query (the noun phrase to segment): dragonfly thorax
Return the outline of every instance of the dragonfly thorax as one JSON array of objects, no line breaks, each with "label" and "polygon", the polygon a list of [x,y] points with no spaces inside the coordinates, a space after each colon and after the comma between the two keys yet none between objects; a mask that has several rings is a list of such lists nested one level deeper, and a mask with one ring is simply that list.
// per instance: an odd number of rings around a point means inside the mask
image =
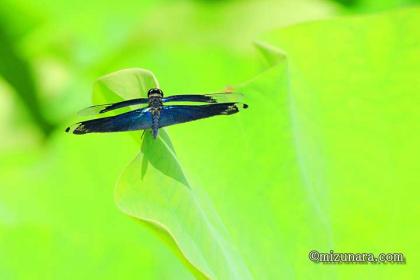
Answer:
[{"label": "dragonfly thorax", "polygon": [[159,110],[162,108],[163,104],[162,100],[163,94],[162,90],[155,88],[148,90],[148,92],[149,106],[152,112],[158,110]]},{"label": "dragonfly thorax", "polygon": [[163,91],[161,89],[155,88],[153,88],[148,91],[148,95],[149,99],[151,97],[158,97],[162,98],[163,96]]}]

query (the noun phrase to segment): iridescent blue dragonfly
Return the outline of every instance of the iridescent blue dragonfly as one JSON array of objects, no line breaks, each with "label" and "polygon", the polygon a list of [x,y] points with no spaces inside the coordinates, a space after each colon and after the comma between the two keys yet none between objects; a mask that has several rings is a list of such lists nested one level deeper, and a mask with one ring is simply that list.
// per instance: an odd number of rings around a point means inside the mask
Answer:
[{"label": "iridescent blue dragonfly", "polygon": [[[148,98],[140,98],[122,101],[122,102],[92,106],[80,111],[80,114],[85,115],[102,114],[114,110],[129,106],[147,104],[148,106],[113,116],[89,120],[80,122],[66,129],[66,132],[70,132],[74,134],[79,134],[128,131],[152,129],[153,138],[157,137],[159,128],[181,123],[187,122],[219,115],[229,115],[237,113],[240,109],[249,107],[247,104],[231,101],[242,96],[238,93],[193,94],[183,95],[176,95],[165,97],[162,90],[157,88],[153,88],[148,91]],[[193,102],[210,103],[203,105],[166,105],[165,102]]]}]

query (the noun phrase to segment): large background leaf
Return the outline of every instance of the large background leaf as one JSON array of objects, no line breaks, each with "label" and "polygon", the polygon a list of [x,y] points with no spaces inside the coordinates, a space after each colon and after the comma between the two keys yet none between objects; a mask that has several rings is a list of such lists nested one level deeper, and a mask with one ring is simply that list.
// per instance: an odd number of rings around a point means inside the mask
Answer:
[{"label": "large background leaf", "polygon": [[418,214],[414,194],[418,179],[413,170],[418,140],[418,88],[414,77],[419,74],[418,8],[380,15],[357,18],[348,18],[301,25],[276,32],[268,36],[260,47],[273,65],[265,72],[237,89],[245,94],[250,109],[228,118],[219,117],[167,128],[170,138],[152,143],[147,135],[140,154],[123,174],[117,189],[117,202],[122,209],[130,215],[158,225],[169,233],[192,264],[211,278],[231,279],[323,276],[383,275],[415,276],[414,266],[364,266],[357,271],[340,266],[324,266],[311,263],[306,256],[311,249],[359,252],[404,252],[409,260],[415,261],[418,247],[413,247],[419,228],[412,222]]}]

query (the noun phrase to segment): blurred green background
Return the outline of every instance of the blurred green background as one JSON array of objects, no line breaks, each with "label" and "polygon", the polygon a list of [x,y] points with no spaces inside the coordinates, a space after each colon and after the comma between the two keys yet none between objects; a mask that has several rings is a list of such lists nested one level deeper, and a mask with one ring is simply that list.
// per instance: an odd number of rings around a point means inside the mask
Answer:
[{"label": "blurred green background", "polygon": [[361,15],[409,6],[419,2],[412,0],[375,1],[371,0],[338,1],[316,0],[282,1],[267,0],[195,1],[180,0],[136,1],[49,1],[2,0],[0,4],[0,258],[0,279],[188,279],[203,276],[184,259],[171,241],[157,230],[129,218],[116,208],[113,196],[115,182],[123,170],[138,152],[138,147],[127,144],[126,136],[121,134],[97,135],[90,137],[70,137],[64,133],[64,128],[75,119],[75,112],[91,104],[91,90],[94,80],[100,76],[123,68],[139,67],[151,70],[157,77],[161,87],[166,93],[211,92],[249,80],[268,67],[253,43],[261,34],[276,28],[309,21],[357,14]]}]

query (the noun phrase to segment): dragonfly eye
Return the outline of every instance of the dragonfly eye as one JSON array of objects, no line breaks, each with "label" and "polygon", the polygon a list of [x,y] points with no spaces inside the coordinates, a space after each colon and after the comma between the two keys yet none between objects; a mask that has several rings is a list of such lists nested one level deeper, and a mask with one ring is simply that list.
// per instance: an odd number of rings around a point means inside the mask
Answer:
[{"label": "dragonfly eye", "polygon": [[148,97],[152,96],[155,95],[153,96],[159,95],[157,96],[163,97],[163,91],[161,89],[155,88],[153,88],[149,90],[148,93]]}]

